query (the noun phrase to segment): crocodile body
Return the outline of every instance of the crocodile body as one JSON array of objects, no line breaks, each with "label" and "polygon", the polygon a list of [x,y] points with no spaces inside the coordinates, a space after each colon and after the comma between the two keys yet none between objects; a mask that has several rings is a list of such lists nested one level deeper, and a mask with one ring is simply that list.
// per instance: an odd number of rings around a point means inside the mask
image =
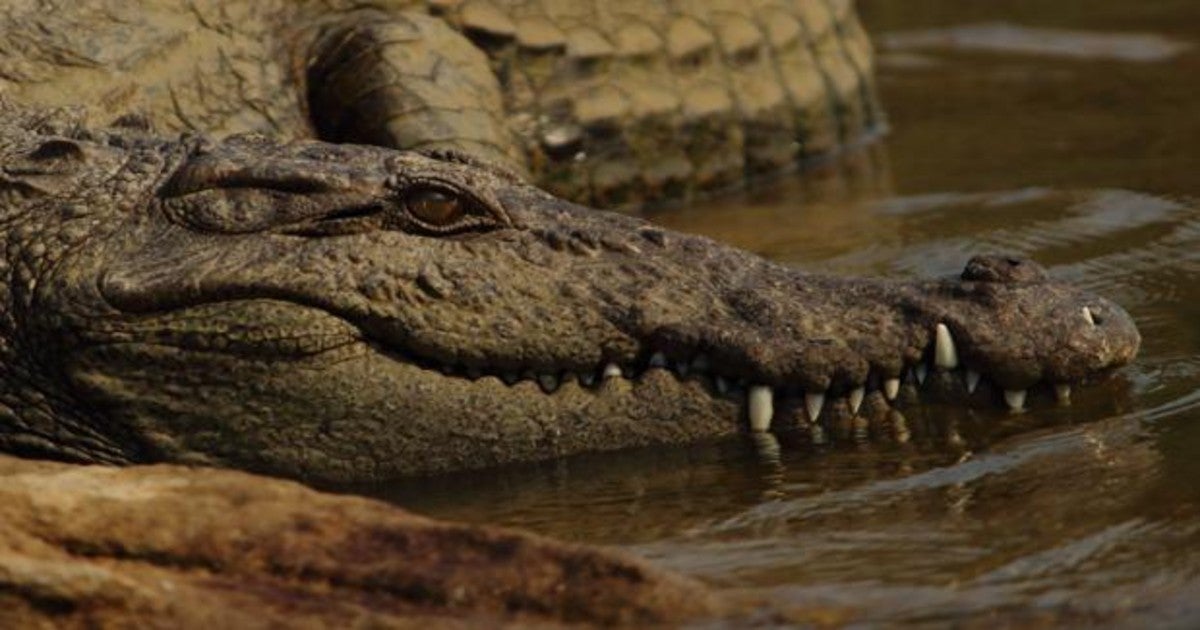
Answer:
[{"label": "crocodile body", "polygon": [[285,138],[318,138],[408,149],[453,148],[504,164],[560,196],[599,206],[628,205],[732,186],[758,174],[781,170],[860,140],[883,124],[871,90],[871,47],[849,0],[690,0],[683,2],[631,0],[266,0],[251,2],[224,0],[118,0],[52,1],[16,0],[0,10],[0,95],[42,106],[92,105],[99,125],[128,113],[145,114],[160,131],[203,131],[220,135],[254,130]]},{"label": "crocodile body", "polygon": [[0,117],[0,215],[4,248],[0,332],[0,450],[86,462],[183,462],[235,467],[323,481],[361,481],[544,459],[588,451],[682,442],[746,431],[794,430],[849,417],[889,414],[902,385],[941,389],[976,405],[1001,401],[1020,409],[1028,387],[1064,389],[1132,360],[1140,341],[1130,316],[1110,301],[1049,279],[1036,263],[1009,257],[976,257],[958,279],[906,281],[809,275],[701,237],[673,233],[635,218],[576,206],[465,156],[302,141],[284,144],[259,136],[162,138],[131,127],[88,132],[70,112],[8,109]]}]

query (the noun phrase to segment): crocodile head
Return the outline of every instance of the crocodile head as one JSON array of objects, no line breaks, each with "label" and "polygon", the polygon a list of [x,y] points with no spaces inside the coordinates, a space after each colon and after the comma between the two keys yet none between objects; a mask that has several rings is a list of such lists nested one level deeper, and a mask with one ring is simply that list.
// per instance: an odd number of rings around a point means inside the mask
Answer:
[{"label": "crocodile head", "polygon": [[805,273],[701,237],[670,232],[634,218],[578,207],[465,158],[311,142],[281,145],[251,136],[214,143],[198,140],[28,146],[29,156],[69,157],[102,173],[81,202],[79,185],[39,189],[36,216],[55,224],[9,231],[8,250],[14,281],[6,340],[10,387],[36,392],[54,411],[49,421],[15,404],[0,435],[3,448],[106,461],[193,461],[323,480],[365,480],[540,459],[591,450],[679,442],[749,430],[775,430],[893,403],[904,374],[929,374],[974,390],[971,403],[1023,405],[1023,391],[1042,383],[1063,389],[1132,360],[1140,340],[1130,316],[1110,301],[1051,280],[1034,262],[1006,257],[976,257],[959,278],[918,281],[829,277]]}]

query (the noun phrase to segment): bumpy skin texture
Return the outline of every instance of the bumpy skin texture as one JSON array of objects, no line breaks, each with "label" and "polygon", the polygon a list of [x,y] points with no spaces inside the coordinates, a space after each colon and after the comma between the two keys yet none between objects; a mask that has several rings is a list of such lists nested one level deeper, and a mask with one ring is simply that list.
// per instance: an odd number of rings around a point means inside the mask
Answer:
[{"label": "bumpy skin texture", "polygon": [[[572,205],[493,169],[457,158],[307,141],[283,144],[252,136],[217,142],[195,137],[167,141],[128,130],[82,132],[66,114],[7,112],[0,123],[0,194],[5,238],[0,449],[95,462],[177,461],[239,467],[308,479],[357,481],[543,459],[586,451],[686,441],[744,431],[745,384],[774,387],[776,430],[803,424],[803,394],[825,393],[830,418],[858,386],[880,401],[879,384],[929,360],[935,326],[944,323],[955,337],[961,366],[984,373],[986,382],[1006,390],[1082,381],[1132,359],[1140,341],[1129,315],[1107,300],[1052,281],[1033,262],[997,257],[974,259],[960,279],[908,282],[809,275],[704,238],[668,232],[642,221]],[[610,362],[635,379],[598,376]]]},{"label": "bumpy skin texture", "polygon": [[163,131],[192,130],[220,134],[254,131],[290,138],[314,137],[412,149],[453,148],[532,174],[535,182],[563,197],[603,206],[637,203],[730,186],[756,174],[779,170],[861,140],[884,123],[872,93],[872,49],[849,0],[373,0],[186,0],[17,0],[0,9],[0,93],[30,104],[65,106],[91,103],[111,119],[125,112],[143,112]]}]

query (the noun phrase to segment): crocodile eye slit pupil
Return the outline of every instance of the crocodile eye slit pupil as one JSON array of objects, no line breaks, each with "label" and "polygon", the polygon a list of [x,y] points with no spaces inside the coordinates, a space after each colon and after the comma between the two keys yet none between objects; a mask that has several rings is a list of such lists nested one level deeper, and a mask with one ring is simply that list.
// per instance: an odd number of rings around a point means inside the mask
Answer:
[{"label": "crocodile eye slit pupil", "polygon": [[405,200],[406,209],[417,219],[423,223],[437,227],[448,227],[461,220],[465,214],[465,205],[462,200],[450,193],[434,189],[420,189],[409,194]]}]

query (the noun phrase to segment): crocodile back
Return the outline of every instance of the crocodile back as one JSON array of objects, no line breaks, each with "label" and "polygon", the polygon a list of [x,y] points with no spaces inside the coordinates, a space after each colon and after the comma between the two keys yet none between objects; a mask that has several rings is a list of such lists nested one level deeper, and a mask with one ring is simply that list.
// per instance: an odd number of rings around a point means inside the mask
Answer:
[{"label": "crocodile back", "polygon": [[[872,54],[850,0],[381,0],[254,0],[12,0],[0,9],[0,96],[42,106],[87,105],[91,125],[104,125],[129,112],[143,113],[161,131],[199,130],[219,135],[257,130],[286,138],[316,137],[331,112],[313,104],[307,84],[317,32],[332,22],[356,19],[379,21],[407,12],[431,15],[461,34],[483,55],[447,57],[447,65],[456,65],[474,77],[485,71],[496,86],[444,95],[442,101],[462,101],[438,114],[441,128],[449,128],[450,144],[469,151],[490,141],[544,187],[564,197],[603,206],[629,205],[732,187],[758,174],[783,170],[858,140],[882,124],[871,84]],[[402,136],[330,137],[407,148],[422,146],[431,110],[441,106],[418,92],[416,101],[365,114],[414,131]],[[477,111],[484,125],[465,120],[460,111]],[[399,80],[412,83],[415,75],[397,68]],[[423,109],[426,118],[405,118]]]},{"label": "crocodile back", "polygon": [[737,185],[745,178],[794,166],[798,160],[826,155],[883,125],[872,85],[873,58],[870,43],[849,0],[512,0],[464,1],[431,2],[434,9],[488,52],[496,76],[500,77],[510,124],[523,140],[531,169],[542,184],[563,196],[610,206]]}]

